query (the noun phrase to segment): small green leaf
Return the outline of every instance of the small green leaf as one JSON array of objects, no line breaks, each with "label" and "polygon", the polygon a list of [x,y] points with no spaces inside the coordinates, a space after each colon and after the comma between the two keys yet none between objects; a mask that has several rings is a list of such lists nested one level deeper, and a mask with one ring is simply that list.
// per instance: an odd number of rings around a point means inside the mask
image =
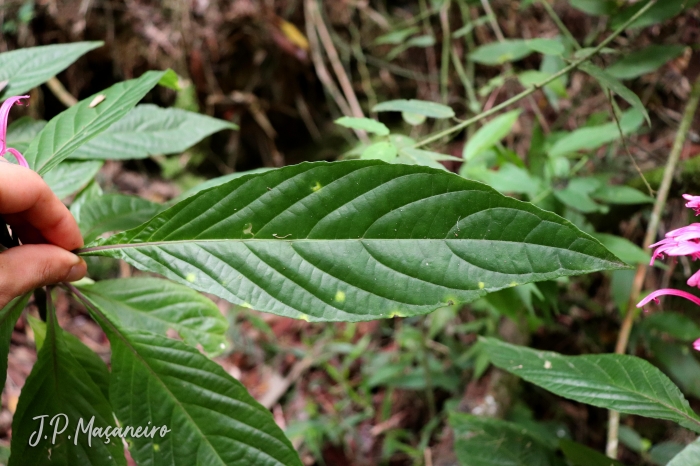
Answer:
[{"label": "small green leaf", "polygon": [[431,118],[441,119],[446,118],[453,118],[455,115],[454,111],[448,106],[432,102],[412,99],[410,100],[395,100],[384,102],[374,106],[372,112],[383,112],[387,111],[406,112],[425,116]]},{"label": "small green leaf", "polygon": [[[682,12],[684,8],[691,8],[697,4],[699,0],[664,0],[658,2],[628,27],[630,28],[641,28],[660,23],[672,18]],[[625,9],[614,17],[611,22],[611,28],[615,29],[624,23],[634,15],[649,2],[638,2]]]},{"label": "small green leaf", "polygon": [[402,112],[402,119],[407,123],[413,126],[417,126],[423,124],[426,120],[427,117],[424,115],[414,113],[406,112]]},{"label": "small green leaf", "polygon": [[80,190],[86,186],[96,175],[103,165],[103,161],[86,161],[64,160],[43,176],[44,180],[59,199],[63,199]]},{"label": "small green leaf", "polygon": [[7,147],[11,147],[16,149],[22,153],[26,151],[34,137],[41,131],[46,124],[46,121],[33,119],[25,116],[14,121],[7,127],[6,142]]},{"label": "small green leaf", "polygon": [[591,235],[598,240],[608,249],[625,262],[629,264],[634,264],[649,263],[650,259],[650,254],[635,244],[625,238],[619,236],[608,234],[596,233]]},{"label": "small green leaf", "polygon": [[85,242],[91,242],[103,233],[123,231],[137,226],[145,222],[162,210],[164,206],[139,197],[116,194],[107,194],[85,202],[81,207],[79,226]]},{"label": "small green leaf", "polygon": [[537,38],[535,39],[526,40],[526,44],[531,50],[547,55],[552,55],[559,56],[565,54],[565,48],[561,41],[555,39]]},{"label": "small green leaf", "polygon": [[614,12],[617,8],[615,0],[569,0],[569,2],[573,7],[591,15],[609,15]]},{"label": "small green leaf", "polygon": [[467,142],[463,150],[463,159],[467,162],[471,160],[479,154],[489,149],[495,145],[509,133],[517,120],[521,112],[520,110],[514,110],[498,116],[481,127]]},{"label": "small green leaf", "polygon": [[564,356],[555,352],[540,351],[513,345],[491,338],[483,338],[479,341],[487,347],[492,363],[499,367],[560,396],[591,405],[621,412],[653,418],[670,420],[696,432],[700,432],[700,417],[693,412],[683,394],[662,372],[645,360],[633,356],[613,354],[574,356]]},{"label": "small green leaf", "polygon": [[605,185],[600,188],[591,194],[592,197],[602,202],[613,204],[636,204],[653,203],[655,199],[634,188],[622,185]]},{"label": "small green leaf", "polygon": [[526,57],[532,53],[533,49],[529,47],[526,40],[516,39],[518,40],[507,40],[491,43],[478,47],[468,55],[469,60],[482,64],[489,65],[500,65],[507,62],[512,62],[520,60]]},{"label": "small green leaf", "polygon": [[95,305],[103,310],[108,318],[117,326],[127,328],[136,328],[165,336],[169,329],[174,329],[186,343],[192,346],[201,345],[205,352],[212,356],[220,354],[226,347],[225,332],[227,328],[227,321],[213,302],[187,287],[162,279],[146,277],[125,279],[105,280],[93,284],[80,287],[81,292]]},{"label": "small green leaf", "polygon": [[396,45],[400,44],[404,42],[412,35],[420,31],[419,27],[411,27],[392,31],[377,38],[373,41],[376,45],[380,45],[391,44]]},{"label": "small green leaf", "polygon": [[362,130],[382,136],[386,136],[390,134],[389,129],[382,123],[372,119],[368,118],[343,117],[336,120],[335,123],[341,126],[348,128]]},{"label": "small green leaf", "polygon": [[449,161],[464,162],[461,158],[451,156],[434,152],[418,149],[411,147],[405,147],[400,149],[399,150],[399,156],[395,161],[395,163],[401,163],[413,165],[421,165],[443,170],[447,170],[439,161]]},{"label": "small green leaf", "polygon": [[700,458],[700,438],[699,438],[685,448],[675,457],[669,462],[667,466],[698,466],[698,458]]},{"label": "small green leaf", "polygon": [[76,159],[138,159],[156,155],[163,155],[181,153],[211,134],[226,129],[236,129],[237,126],[229,122],[204,115],[175,108],[162,108],[149,104],[143,104],[136,107],[96,137],[77,149],[70,157]]},{"label": "small green leaf", "polygon": [[[548,153],[550,157],[558,157],[563,156],[581,151],[591,151],[620,138],[620,131],[615,122],[611,122],[607,124],[590,127],[586,127],[575,130],[557,141],[551,148]],[[623,136],[636,131],[643,124],[643,115],[635,110],[630,110],[622,114],[620,120]]]},{"label": "small green leaf", "polygon": [[0,310],[0,386],[4,387],[6,379],[8,366],[8,357],[10,349],[10,344],[13,331],[16,323],[23,310],[26,306],[32,293],[13,299],[5,307]]},{"label": "small green leaf", "polygon": [[45,82],[68,67],[80,57],[89,51],[102,46],[103,42],[97,41],[95,42],[79,42],[67,44],[59,44],[26,48],[7,52],[0,54],[0,81],[9,81],[8,85],[0,93],[3,99],[13,96],[21,95],[33,88]]},{"label": "small green leaf", "polygon": [[565,457],[571,462],[572,466],[624,466],[624,464],[584,445],[567,439],[560,439],[560,448],[564,454]]},{"label": "small green leaf", "polygon": [[[137,79],[121,82],[98,94],[81,101],[53,118],[32,142],[24,155],[32,169],[42,176],[72,154],[82,145],[99,134],[125,115],[142,97],[156,85],[165,72],[159,72],[149,71]],[[104,100],[96,106],[92,105],[95,98],[100,95],[105,96]]]},{"label": "small green leaf", "polygon": [[[662,442],[655,445],[649,450],[649,458],[652,463],[661,466],[667,466],[675,456],[681,453],[685,446],[676,442],[670,441]],[[690,466],[686,464],[683,466]]]},{"label": "small green leaf", "polygon": [[455,444],[454,449],[461,466],[491,466],[495,465],[504,466],[550,466],[559,465],[551,448],[537,436],[521,425],[497,419],[482,417],[451,411],[449,411],[449,423],[455,433]]},{"label": "small green leaf", "polygon": [[383,141],[372,144],[362,152],[361,157],[363,159],[372,159],[381,160],[387,162],[391,162],[397,157],[398,149],[393,143],[387,141]]},{"label": "small green leaf", "polygon": [[632,91],[623,85],[619,80],[603,70],[587,62],[585,62],[580,65],[580,69],[595,78],[604,89],[609,89],[613,92],[618,95],[626,101],[635,109],[643,115],[649,125],[651,125],[649,116],[643,104],[637,95]]},{"label": "small green leaf", "polygon": [[606,71],[612,76],[618,79],[632,79],[655,71],[669,61],[683,54],[685,47],[680,45],[665,45],[653,44],[641,50],[636,51],[624,56],[623,58],[607,68]]},{"label": "small green leaf", "polygon": [[412,37],[403,43],[399,45],[393,49],[387,54],[386,59],[390,61],[394,59],[406,50],[412,47],[417,47],[424,48],[431,47],[435,45],[435,38],[431,35],[422,35],[418,36]]}]

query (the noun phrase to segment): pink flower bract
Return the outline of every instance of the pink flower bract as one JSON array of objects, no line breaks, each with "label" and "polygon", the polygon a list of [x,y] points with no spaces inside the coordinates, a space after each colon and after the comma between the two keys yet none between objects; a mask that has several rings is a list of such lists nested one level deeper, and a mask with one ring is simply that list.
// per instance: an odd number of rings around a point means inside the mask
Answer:
[{"label": "pink flower bract", "polygon": [[30,168],[26,160],[19,151],[13,148],[8,148],[6,145],[6,135],[8,122],[8,118],[11,107],[16,103],[20,102],[23,99],[29,98],[29,96],[14,96],[16,97],[11,97],[4,101],[0,107],[0,157],[2,157],[8,152],[14,156],[20,166]]}]

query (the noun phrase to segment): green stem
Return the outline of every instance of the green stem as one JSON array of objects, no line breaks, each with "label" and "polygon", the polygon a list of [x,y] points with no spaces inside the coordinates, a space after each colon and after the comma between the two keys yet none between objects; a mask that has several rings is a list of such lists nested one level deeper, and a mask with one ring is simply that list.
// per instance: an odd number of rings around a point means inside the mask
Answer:
[{"label": "green stem", "polygon": [[577,50],[581,49],[580,45],[573,35],[560,19],[552,7],[548,2],[548,0],[540,0],[540,2],[550,17],[558,28],[569,40],[576,49]]},{"label": "green stem", "polygon": [[544,86],[565,75],[575,69],[598,53],[609,44],[629,26],[656,4],[658,0],[652,0],[642,8],[589,53],[579,59],[574,61],[569,65],[540,83],[532,86],[524,91],[494,107],[460,123],[452,127],[432,135],[416,143],[413,147],[421,147],[439,140],[453,133],[460,131],[465,128],[488,117],[529,96]]}]

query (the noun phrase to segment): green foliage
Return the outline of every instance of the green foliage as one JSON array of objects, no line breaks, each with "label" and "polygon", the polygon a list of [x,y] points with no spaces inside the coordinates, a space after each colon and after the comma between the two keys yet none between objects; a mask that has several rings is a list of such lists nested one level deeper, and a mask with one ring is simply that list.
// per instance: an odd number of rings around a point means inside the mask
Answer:
[{"label": "green foliage", "polygon": [[638,77],[655,71],[660,67],[669,61],[676,58],[682,54],[684,50],[684,46],[672,45],[662,45],[654,44],[625,56],[606,69],[609,74],[618,79],[633,79]]},{"label": "green foliage", "polygon": [[90,243],[103,233],[121,231],[135,227],[145,222],[164,208],[160,205],[139,197],[115,194],[96,197],[85,201],[81,206],[79,222],[79,226],[85,241]]},{"label": "green foliage", "polygon": [[700,455],[700,438],[689,445],[680,453],[669,462],[667,466],[692,466],[697,464],[697,460]]},{"label": "green foliage", "polygon": [[383,102],[373,107],[372,112],[388,112],[386,111],[402,112],[425,116],[431,118],[441,119],[446,118],[452,118],[456,115],[450,107],[444,105],[432,102],[410,99],[412,100],[395,100]]}]

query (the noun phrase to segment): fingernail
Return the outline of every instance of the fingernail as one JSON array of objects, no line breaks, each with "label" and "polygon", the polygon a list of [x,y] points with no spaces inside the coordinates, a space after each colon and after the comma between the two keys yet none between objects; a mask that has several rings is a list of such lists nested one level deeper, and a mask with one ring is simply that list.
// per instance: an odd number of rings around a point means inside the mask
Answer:
[{"label": "fingernail", "polygon": [[86,275],[87,269],[87,265],[84,260],[80,257],[80,262],[72,267],[70,271],[65,280],[65,281],[72,282],[77,281],[81,279]]}]

